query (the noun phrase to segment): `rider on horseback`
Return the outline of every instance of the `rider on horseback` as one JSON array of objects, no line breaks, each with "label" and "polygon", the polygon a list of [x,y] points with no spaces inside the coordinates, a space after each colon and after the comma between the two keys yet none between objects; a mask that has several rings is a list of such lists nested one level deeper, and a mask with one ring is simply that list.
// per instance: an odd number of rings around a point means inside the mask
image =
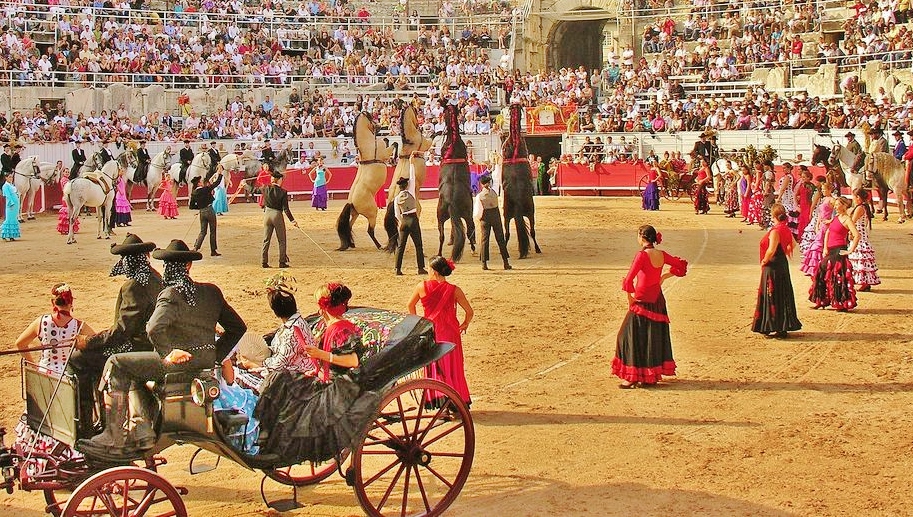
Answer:
[{"label": "rider on horseback", "polygon": [[221,155],[217,147],[217,142],[213,141],[207,151],[210,157],[210,163],[206,178],[207,180],[216,173],[219,164],[221,159]]},{"label": "rider on horseback", "polygon": [[71,155],[73,160],[73,165],[70,172],[70,179],[72,180],[78,177],[84,164],[87,160],[86,157],[85,150],[81,148],[81,141],[78,140],[74,143],[75,147],[72,151]]},{"label": "rider on horseback", "polygon": [[11,144],[7,143],[3,145],[4,152],[0,156],[0,183],[4,182],[7,175],[13,172],[14,169],[12,148]]},{"label": "rider on horseback", "polygon": [[275,172],[274,165],[276,159],[276,155],[271,147],[270,140],[266,139],[261,150],[261,162],[267,165],[267,166],[271,172]]},{"label": "rider on horseback", "polygon": [[178,183],[185,183],[187,178],[187,171],[194,158],[194,154],[189,140],[184,140],[185,147],[181,149],[179,153],[180,169],[179,176],[177,180]]},{"label": "rider on horseback", "polygon": [[100,168],[110,161],[114,159],[113,155],[107,147],[110,140],[106,139],[101,142],[102,143],[101,147],[98,153],[100,163],[97,164],[98,168]]},{"label": "rider on horseback", "polygon": [[136,152],[137,164],[134,175],[133,183],[140,183],[144,182],[148,173],[149,165],[151,162],[151,158],[148,151],[145,146],[145,140],[139,140],[139,147]]}]

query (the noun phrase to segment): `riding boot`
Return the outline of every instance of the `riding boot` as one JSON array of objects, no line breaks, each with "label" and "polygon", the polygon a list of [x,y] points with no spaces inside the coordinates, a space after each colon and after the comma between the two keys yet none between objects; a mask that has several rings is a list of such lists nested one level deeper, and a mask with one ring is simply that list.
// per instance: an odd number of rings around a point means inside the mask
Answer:
[{"label": "riding boot", "polygon": [[482,261],[482,270],[489,270],[487,263],[487,261]]},{"label": "riding boot", "polygon": [[503,261],[503,266],[504,270],[511,270],[512,268],[512,267],[509,263],[507,258],[504,258]]},{"label": "riding boot", "polygon": [[155,413],[153,406],[149,399],[149,394],[142,388],[134,388],[129,391],[129,404],[128,409],[129,419],[127,423],[128,433],[128,445],[142,451],[150,449],[155,445],[157,438],[152,425],[152,421]]},{"label": "riding boot", "polygon": [[87,382],[85,387],[81,382],[79,385],[79,405],[78,420],[77,437],[82,438],[89,439],[98,434],[95,427],[94,415],[95,411],[95,394],[94,383]]},{"label": "riding boot", "polygon": [[109,404],[107,414],[107,424],[104,432],[88,440],[77,440],[76,449],[91,458],[112,462],[130,461],[141,457],[134,448],[127,447],[125,426],[127,417],[127,393],[119,391],[110,391],[107,395],[109,399]]}]

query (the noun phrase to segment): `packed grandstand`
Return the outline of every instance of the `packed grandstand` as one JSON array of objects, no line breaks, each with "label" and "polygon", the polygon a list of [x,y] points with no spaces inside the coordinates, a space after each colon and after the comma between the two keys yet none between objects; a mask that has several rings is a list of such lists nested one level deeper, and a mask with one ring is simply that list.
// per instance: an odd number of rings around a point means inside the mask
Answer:
[{"label": "packed grandstand", "polygon": [[[530,5],[491,1],[425,3],[412,10],[409,2],[257,2],[198,0],[149,5],[142,0],[131,2],[60,0],[43,3],[0,1],[0,74],[9,84],[9,112],[3,115],[1,140],[29,143],[86,141],[123,143],[134,138],[155,141],[288,138],[333,138],[350,134],[357,110],[369,111],[386,134],[397,134],[397,98],[417,98],[422,106],[421,122],[428,133],[442,128],[440,95],[458,101],[463,133],[483,135],[499,131],[499,112],[508,102],[573,109],[577,114],[566,132],[649,133],[713,130],[765,131],[806,128],[821,133],[848,128],[909,129],[913,100],[909,77],[913,39],[908,25],[910,1],[838,3],[821,1],[696,1],[692,3],[628,0],[616,5],[617,17],[632,20],[638,29],[627,45],[617,40],[604,50],[602,68],[568,66],[536,70],[513,67],[518,35],[531,12]],[[196,106],[185,93],[158,110],[146,112],[123,103],[85,112],[69,106],[66,98],[17,107],[15,90],[27,87],[78,89],[107,87],[115,83],[141,89],[152,85],[183,92],[223,86],[228,89],[223,106]],[[249,95],[263,86],[282,92],[274,98]],[[809,79],[828,68],[824,83]]]}]

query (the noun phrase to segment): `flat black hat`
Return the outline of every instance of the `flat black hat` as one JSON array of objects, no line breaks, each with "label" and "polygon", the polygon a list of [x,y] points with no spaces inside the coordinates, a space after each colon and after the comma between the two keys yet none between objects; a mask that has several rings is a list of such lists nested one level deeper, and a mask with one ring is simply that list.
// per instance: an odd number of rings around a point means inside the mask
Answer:
[{"label": "flat black hat", "polygon": [[112,254],[119,255],[134,255],[152,252],[156,247],[155,243],[151,242],[144,242],[141,238],[136,235],[128,232],[126,236],[121,244],[112,244],[110,251]]},{"label": "flat black hat", "polygon": [[483,184],[489,184],[493,181],[491,176],[486,174],[487,175],[484,175],[479,178],[479,182]]},{"label": "flat black hat", "polygon": [[192,251],[182,240],[174,239],[170,243],[165,249],[156,249],[152,254],[153,258],[160,260],[172,262],[181,262],[186,263],[201,260],[203,255],[197,251]]}]

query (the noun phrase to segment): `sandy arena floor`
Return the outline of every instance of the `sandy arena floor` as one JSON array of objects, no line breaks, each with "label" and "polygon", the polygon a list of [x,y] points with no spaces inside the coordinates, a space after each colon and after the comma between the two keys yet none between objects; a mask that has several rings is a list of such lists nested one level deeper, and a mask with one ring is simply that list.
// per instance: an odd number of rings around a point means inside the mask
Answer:
[{"label": "sandy arena floor", "polygon": [[[877,222],[872,236],[884,284],[860,295],[860,307],[850,314],[810,310],[805,299],[810,280],[800,274],[794,258],[792,274],[804,329],[784,341],[763,339],[749,331],[757,287],[759,230],[723,217],[715,205],[712,215],[695,217],[688,202],[664,202],[661,213],[643,213],[636,198],[537,198],[539,240],[544,254],[514,263],[515,270],[482,272],[473,256],[465,259],[451,279],[463,288],[477,312],[464,343],[477,437],[475,461],[470,479],[448,515],[471,516],[608,515],[911,515],[909,488],[913,451],[913,349],[911,225]],[[0,340],[7,349],[30,320],[47,309],[47,293],[53,282],[66,281],[75,288],[76,314],[98,329],[110,324],[120,279],[106,276],[113,262],[107,242],[94,239],[94,219],[84,219],[78,244],[70,246],[54,230],[57,218],[48,215],[23,225],[23,241],[1,244]],[[619,390],[609,368],[625,304],[620,282],[637,247],[636,227],[651,222],[665,235],[662,248],[691,262],[689,276],[665,284],[679,375],[655,389]],[[356,225],[357,250],[338,254],[334,223],[342,202],[335,201],[329,211],[316,213],[301,201],[291,207],[310,236],[329,253],[329,258],[302,233],[290,231],[290,254],[303,308],[312,308],[309,293],[322,282],[339,279],[351,286],[356,304],[403,310],[417,278],[412,254],[406,255],[406,276],[394,277],[391,257],[369,247],[363,219]],[[195,280],[218,283],[253,331],[269,331],[275,324],[261,291],[268,272],[260,268],[261,216],[253,205],[236,205],[219,222],[221,259],[206,258],[192,269]],[[190,446],[165,451],[171,463],[162,470],[171,482],[190,488],[185,500],[193,516],[266,514],[258,489],[261,476],[225,462],[215,471],[191,477],[186,472]],[[337,476],[298,493],[304,506],[288,515],[349,516],[362,514],[351,489]],[[194,239],[198,226],[186,208],[176,222],[138,211],[132,230],[164,247],[171,238]],[[22,411],[17,359],[0,357],[0,422],[10,430]],[[0,515],[44,516],[42,494],[0,494]],[[423,220],[427,250],[436,239],[428,215]]]}]

